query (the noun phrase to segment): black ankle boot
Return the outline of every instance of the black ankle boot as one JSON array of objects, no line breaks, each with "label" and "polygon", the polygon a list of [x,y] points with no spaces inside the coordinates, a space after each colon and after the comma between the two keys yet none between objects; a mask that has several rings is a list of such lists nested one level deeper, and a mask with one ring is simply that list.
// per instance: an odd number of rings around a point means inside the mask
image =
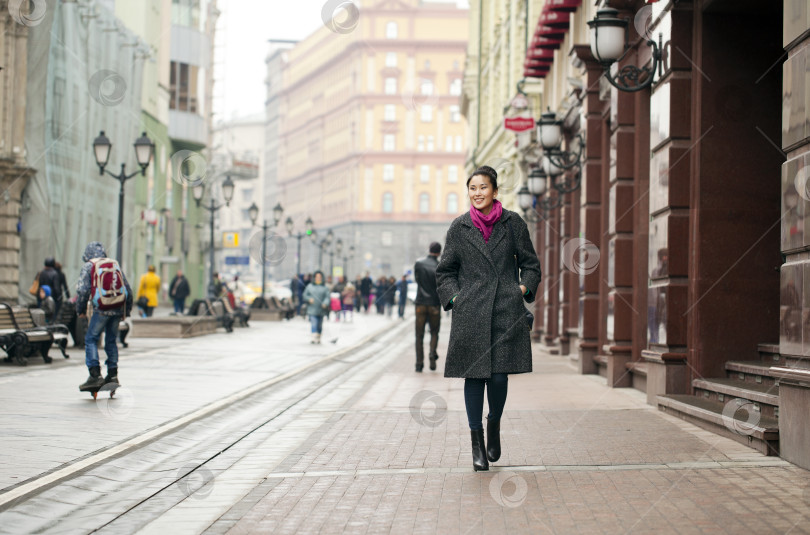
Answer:
[{"label": "black ankle boot", "polygon": [[87,380],[79,387],[81,391],[92,391],[99,388],[104,385],[104,379],[101,375],[99,366],[96,366],[89,368],[89,376]]},{"label": "black ankle boot", "polygon": [[486,442],[487,446],[486,451],[488,460],[491,462],[497,461],[501,455],[501,448],[499,432],[500,430],[500,419],[496,420],[487,418],[487,425]]},{"label": "black ankle boot", "polygon": [[474,470],[477,471],[487,471],[489,467],[487,459],[484,436],[484,429],[478,430],[471,430],[471,435],[472,451]]}]

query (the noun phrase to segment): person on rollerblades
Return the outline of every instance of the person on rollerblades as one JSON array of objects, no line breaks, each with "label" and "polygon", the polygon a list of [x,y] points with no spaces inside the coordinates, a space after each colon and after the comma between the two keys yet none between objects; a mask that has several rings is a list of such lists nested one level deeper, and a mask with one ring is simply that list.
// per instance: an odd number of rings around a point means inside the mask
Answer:
[{"label": "person on rollerblades", "polygon": [[[117,340],[120,321],[130,314],[133,304],[133,294],[126,278],[116,260],[107,257],[104,247],[100,242],[95,241],[88,244],[82,258],[84,262],[77,286],[76,312],[81,317],[90,316],[85,341],[86,363],[89,370],[89,377],[78,389],[94,394],[106,384],[113,383],[113,387],[118,386],[118,355]],[[98,349],[98,342],[102,333],[105,333],[105,346],[107,374],[106,378],[101,376]]]}]

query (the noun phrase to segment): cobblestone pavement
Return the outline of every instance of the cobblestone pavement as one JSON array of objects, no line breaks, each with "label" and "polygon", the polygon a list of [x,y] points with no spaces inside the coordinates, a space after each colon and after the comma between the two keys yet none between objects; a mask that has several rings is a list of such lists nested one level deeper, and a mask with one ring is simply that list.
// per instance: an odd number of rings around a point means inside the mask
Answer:
[{"label": "cobblestone pavement", "polygon": [[[105,416],[75,389],[84,374],[73,364],[22,372],[0,368],[0,395],[7,408],[0,416],[3,444],[13,437],[27,462],[18,467],[8,454],[0,465],[0,501],[13,474],[54,470],[81,457],[106,452],[132,437],[275,378],[279,381],[130,452],[93,466],[9,508],[0,507],[0,533],[41,532],[80,533],[373,533],[810,533],[810,473],[648,407],[643,394],[631,389],[609,389],[600,377],[577,375],[565,359],[535,347],[535,373],[510,377],[509,395],[502,425],[503,456],[488,472],[473,473],[463,398],[463,380],[442,378],[442,369],[415,374],[411,323],[369,315],[343,326],[328,324],[324,339],[340,332],[337,343],[314,347],[305,341],[306,323],[282,323],[180,342],[160,343],[127,359],[126,378],[133,386],[135,403]],[[317,366],[288,380],[286,375],[352,344],[375,330],[385,332],[359,350],[340,353],[329,366]],[[109,428],[88,438],[76,428],[92,415]],[[450,322],[443,318],[439,354],[444,356]],[[43,395],[14,396],[22,388],[33,390],[40,382]],[[144,348],[153,342],[136,340]]]}]

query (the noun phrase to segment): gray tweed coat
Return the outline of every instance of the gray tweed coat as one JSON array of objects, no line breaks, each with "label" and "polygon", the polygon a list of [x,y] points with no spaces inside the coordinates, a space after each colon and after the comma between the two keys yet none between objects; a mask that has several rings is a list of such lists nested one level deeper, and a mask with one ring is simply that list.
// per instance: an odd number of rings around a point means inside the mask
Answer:
[{"label": "gray tweed coat", "polygon": [[[529,236],[527,225],[517,213],[504,209],[501,217],[494,226],[489,241],[485,243],[482,233],[474,226],[469,211],[455,219],[448,230],[443,253],[436,272],[438,294],[445,310],[453,310],[449,347],[445,365],[445,377],[488,378],[494,373],[531,373],[532,367],[530,334],[525,322],[523,301],[533,302],[541,277],[540,264]],[[514,257],[516,249],[520,268],[520,279],[530,292],[527,296],[522,296],[514,271]],[[516,245],[507,226],[512,224]],[[457,295],[454,303],[449,301]]]}]

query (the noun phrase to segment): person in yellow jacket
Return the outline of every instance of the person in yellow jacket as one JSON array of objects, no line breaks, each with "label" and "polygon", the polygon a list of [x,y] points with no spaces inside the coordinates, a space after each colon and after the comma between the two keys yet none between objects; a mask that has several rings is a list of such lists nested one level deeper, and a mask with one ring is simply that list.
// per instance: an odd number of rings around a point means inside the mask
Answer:
[{"label": "person in yellow jacket", "polygon": [[158,306],[158,293],[161,286],[161,279],[155,272],[155,265],[149,265],[147,273],[142,276],[140,280],[138,294],[138,304],[144,311],[146,317],[151,317],[154,308]]}]

